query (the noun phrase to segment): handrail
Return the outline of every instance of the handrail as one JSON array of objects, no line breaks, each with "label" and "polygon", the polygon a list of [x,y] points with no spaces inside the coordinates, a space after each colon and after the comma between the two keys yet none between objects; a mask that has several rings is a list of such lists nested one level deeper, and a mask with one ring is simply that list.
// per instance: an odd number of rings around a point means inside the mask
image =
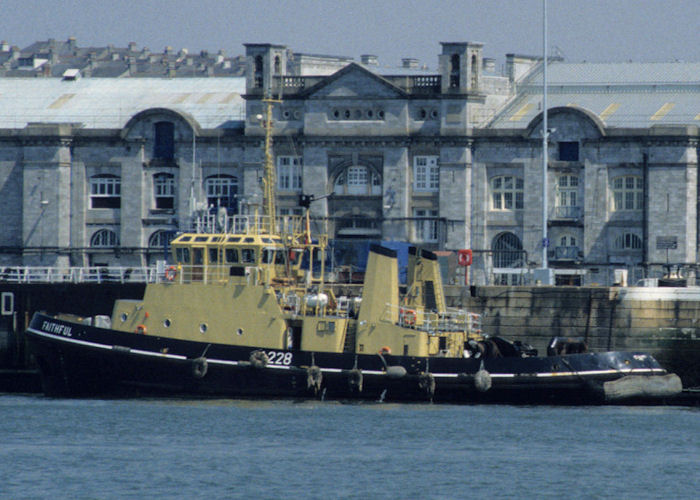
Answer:
[{"label": "handrail", "polygon": [[40,266],[13,266],[0,268],[0,282],[19,283],[151,283],[156,282],[158,275],[157,266],[141,267],[62,267]]}]

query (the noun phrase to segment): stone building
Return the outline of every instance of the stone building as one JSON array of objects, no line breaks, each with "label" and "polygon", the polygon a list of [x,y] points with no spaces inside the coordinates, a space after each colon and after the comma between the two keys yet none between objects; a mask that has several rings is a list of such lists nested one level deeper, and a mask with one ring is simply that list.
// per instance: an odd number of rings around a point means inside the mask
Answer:
[{"label": "stone building", "polygon": [[[314,221],[338,240],[405,240],[436,250],[473,249],[475,261],[470,271],[473,283],[518,283],[529,278],[531,270],[542,266],[543,161],[542,157],[541,58],[507,54],[504,74],[496,73],[494,61],[483,57],[482,43],[441,43],[437,72],[429,72],[410,58],[399,68],[382,68],[374,55],[364,55],[359,63],[343,57],[297,54],[281,44],[247,44],[245,78],[0,78],[0,212],[5,215],[6,231],[0,234],[0,265],[146,265],[163,258],[163,248],[174,232],[188,228],[196,215],[245,212],[260,204],[265,96],[280,101],[273,106],[274,140],[279,215],[300,213],[299,194],[312,195],[311,211]],[[558,284],[614,283],[626,274],[630,280],[660,276],[671,263],[693,278],[697,262],[698,226],[697,180],[699,63],[644,64],[573,64],[554,59],[549,66],[549,143],[547,176],[548,266]]]}]

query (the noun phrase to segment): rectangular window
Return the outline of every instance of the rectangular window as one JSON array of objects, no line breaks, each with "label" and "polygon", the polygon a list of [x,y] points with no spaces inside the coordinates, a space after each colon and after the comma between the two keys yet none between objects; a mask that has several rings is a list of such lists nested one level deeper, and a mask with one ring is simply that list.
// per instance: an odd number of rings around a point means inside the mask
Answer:
[{"label": "rectangular window", "polygon": [[438,156],[416,156],[414,159],[414,191],[429,191],[434,192],[439,190],[439,177]]},{"label": "rectangular window", "polygon": [[154,124],[154,149],[153,158],[163,160],[172,160],[174,157],[174,123],[170,122],[158,122]]},{"label": "rectangular window", "polygon": [[[415,240],[418,242],[438,242],[438,210],[420,209],[414,209],[413,213],[416,220],[414,220]],[[420,218],[425,218],[425,220],[420,220]]]},{"label": "rectangular window", "polygon": [[282,156],[277,158],[277,171],[278,189],[282,191],[287,191],[300,192],[302,189],[302,158],[298,156]]},{"label": "rectangular window", "polygon": [[101,177],[97,176],[90,179],[90,208],[96,209],[103,208],[120,208],[121,196],[120,192],[121,184],[120,178],[111,176]]},{"label": "rectangular window", "polygon": [[559,153],[558,157],[559,161],[579,161],[579,142],[558,142]]},{"label": "rectangular window", "polygon": [[155,209],[174,209],[175,188],[174,177],[167,175],[158,175],[154,177],[154,187]]}]

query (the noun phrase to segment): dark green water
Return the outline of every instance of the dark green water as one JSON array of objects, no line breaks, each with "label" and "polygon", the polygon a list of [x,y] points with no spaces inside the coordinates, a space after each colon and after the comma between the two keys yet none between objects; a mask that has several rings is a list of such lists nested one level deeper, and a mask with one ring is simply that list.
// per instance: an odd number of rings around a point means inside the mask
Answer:
[{"label": "dark green water", "polygon": [[4,395],[0,397],[0,498],[315,498],[400,499],[463,498],[644,498],[695,499],[700,492],[700,410],[689,407],[546,407],[353,404],[315,402],[215,400],[57,400],[40,397]]}]

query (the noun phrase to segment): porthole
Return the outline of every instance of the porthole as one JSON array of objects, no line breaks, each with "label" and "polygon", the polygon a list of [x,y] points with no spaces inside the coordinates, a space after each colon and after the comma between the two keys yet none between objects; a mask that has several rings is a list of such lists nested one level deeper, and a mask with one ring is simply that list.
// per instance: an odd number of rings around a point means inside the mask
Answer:
[{"label": "porthole", "polygon": [[346,119],[350,119],[351,115],[351,113],[349,109],[346,109],[344,112],[344,118]]},{"label": "porthole", "polygon": [[435,109],[431,111],[431,118],[435,119],[438,118],[439,115],[437,109],[436,111]]},{"label": "porthole", "polygon": [[356,109],[354,112],[355,119],[359,119],[358,120],[362,118],[362,111],[360,109]]},{"label": "porthole", "polygon": [[207,329],[208,328],[206,323],[202,323],[199,328],[201,333],[206,333]]},{"label": "porthole", "polygon": [[124,313],[123,312],[120,316],[120,320],[123,322],[125,322],[127,320],[128,316],[128,314]]},{"label": "porthole", "polygon": [[384,119],[385,115],[384,111],[383,110],[379,110],[377,113],[377,115],[379,118],[380,119]]},{"label": "porthole", "polygon": [[236,335],[242,336],[243,334],[243,330],[240,328],[238,328],[236,332],[238,334]]},{"label": "porthole", "polygon": [[166,318],[163,322],[164,327],[169,328],[171,325],[171,320],[170,320]]},{"label": "porthole", "polygon": [[373,110],[369,109],[371,110],[367,110],[366,114],[367,116],[367,118],[372,119],[374,117],[374,113]]},{"label": "porthole", "polygon": [[295,110],[293,114],[295,120],[299,120],[301,118],[301,114],[299,110]]},{"label": "porthole", "polygon": [[421,120],[425,120],[427,117],[427,110],[423,109],[422,108],[419,112],[419,117]]},{"label": "porthole", "polygon": [[291,115],[289,111],[288,110],[284,110],[286,111],[283,111],[282,115],[285,120],[287,120],[289,119]]},{"label": "porthole", "polygon": [[336,110],[333,111],[333,117],[337,119],[341,118],[340,117],[340,111],[336,109]]}]

